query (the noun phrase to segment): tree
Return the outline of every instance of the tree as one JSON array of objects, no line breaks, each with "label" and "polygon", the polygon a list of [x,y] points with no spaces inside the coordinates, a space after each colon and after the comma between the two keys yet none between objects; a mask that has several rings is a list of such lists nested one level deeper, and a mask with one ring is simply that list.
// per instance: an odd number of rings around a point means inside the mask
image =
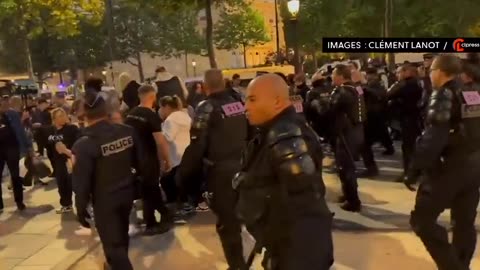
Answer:
[{"label": "tree", "polygon": [[269,41],[266,31],[263,16],[249,7],[243,10],[236,10],[232,12],[226,8],[220,15],[220,21],[215,26],[214,38],[217,48],[230,50],[242,47],[244,54],[244,66],[247,67],[246,58],[246,48]]},{"label": "tree", "polygon": [[193,7],[185,5],[179,12],[173,14],[169,14],[164,25],[164,36],[166,40],[170,45],[173,50],[172,55],[176,57],[185,56],[186,73],[188,77],[188,69],[189,65],[188,60],[188,54],[200,54],[205,47],[205,38],[201,36],[197,29],[198,23],[198,10]]},{"label": "tree", "polygon": [[64,37],[71,36],[79,33],[78,25],[80,21],[88,21],[92,23],[99,23],[102,17],[104,8],[103,0],[92,0],[88,1],[84,0],[80,1],[76,0],[61,0],[55,1],[33,0],[26,1],[22,0],[2,0],[0,3],[0,25],[2,25],[2,30],[11,34],[19,36],[22,41],[21,44],[26,60],[29,75],[33,80],[34,74],[30,50],[29,41],[38,36],[43,32]]},{"label": "tree", "polygon": [[171,55],[172,50],[164,37],[164,24],[166,21],[164,16],[159,16],[158,11],[154,10],[146,1],[127,0],[120,3],[115,8],[113,12],[114,16],[114,33],[115,39],[114,54],[116,59],[123,60],[138,68],[140,80],[145,81],[141,56],[142,53],[150,53],[154,55],[164,56]]}]

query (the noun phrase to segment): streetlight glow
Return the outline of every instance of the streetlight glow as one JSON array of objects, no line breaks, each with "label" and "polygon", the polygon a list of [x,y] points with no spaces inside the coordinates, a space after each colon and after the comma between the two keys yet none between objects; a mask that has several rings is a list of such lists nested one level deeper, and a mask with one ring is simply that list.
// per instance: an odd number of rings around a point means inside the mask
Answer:
[{"label": "streetlight glow", "polygon": [[103,70],[102,73],[105,77],[107,75],[107,71],[105,70]]},{"label": "streetlight glow", "polygon": [[292,16],[295,17],[296,17],[299,11],[300,7],[300,0],[290,0],[288,3],[288,9]]},{"label": "streetlight glow", "polygon": [[195,67],[196,67],[196,63],[197,64],[195,60],[192,61],[192,66]]}]

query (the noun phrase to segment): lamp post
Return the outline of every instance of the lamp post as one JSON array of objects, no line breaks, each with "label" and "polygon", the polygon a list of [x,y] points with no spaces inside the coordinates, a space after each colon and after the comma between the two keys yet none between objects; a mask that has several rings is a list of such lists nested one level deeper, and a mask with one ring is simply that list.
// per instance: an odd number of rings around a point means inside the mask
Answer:
[{"label": "lamp post", "polygon": [[276,0],[274,0],[275,12],[275,24],[276,42],[276,56],[277,54],[276,64],[279,64],[278,58],[280,54],[280,43],[278,18],[278,1]]},{"label": "lamp post", "polygon": [[293,58],[295,70],[295,74],[299,73],[300,69],[299,50],[298,36],[298,17],[297,17],[300,7],[300,0],[290,0],[288,3],[288,9],[291,15],[291,21],[293,29],[294,54],[294,60]]},{"label": "lamp post", "polygon": [[193,74],[194,77],[196,77],[196,66],[197,64],[195,60],[192,60]]}]

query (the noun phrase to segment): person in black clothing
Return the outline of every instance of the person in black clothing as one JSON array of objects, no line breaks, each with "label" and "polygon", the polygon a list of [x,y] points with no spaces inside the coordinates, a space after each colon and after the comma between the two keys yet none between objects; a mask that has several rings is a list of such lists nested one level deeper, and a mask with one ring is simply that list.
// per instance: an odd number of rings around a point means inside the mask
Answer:
[{"label": "person in black clothing", "polygon": [[127,105],[129,110],[136,107],[140,104],[140,102],[138,94],[138,90],[140,86],[141,85],[134,80],[133,80],[128,73],[122,73],[119,78],[119,79],[121,83],[122,98],[123,102]]},{"label": "person in black clothing", "polygon": [[[183,108],[187,105],[188,91],[184,82],[178,76],[174,76],[168,72],[165,67],[160,67],[156,69],[157,79],[155,82],[155,85],[157,89],[157,101],[166,96],[178,96],[182,101]],[[155,105],[158,107],[158,104]]]},{"label": "person in black clothing", "polygon": [[295,84],[295,95],[300,95],[302,98],[304,102],[306,99],[307,92],[311,90],[310,89],[306,82],[306,79],[305,74],[301,73],[303,74],[297,74],[295,77],[294,86]]},{"label": "person in black clothing", "polygon": [[265,269],[278,270],[295,270],[299,269],[328,270],[333,265],[332,216],[325,200],[325,187],[322,177],[322,164],[323,154],[319,138],[303,119],[297,115],[289,100],[288,87],[281,77],[273,74],[268,74],[255,79],[250,84],[247,91],[246,111],[250,124],[259,127],[260,132],[249,144],[242,160],[242,170],[234,177],[233,186],[239,191],[239,199],[237,203],[237,211],[256,241],[255,251],[261,252],[261,248],[266,248],[263,264]]},{"label": "person in black clothing", "polygon": [[[402,149],[404,173],[405,173],[409,165],[411,156],[415,149],[415,143],[417,138],[421,132],[421,109],[420,109],[423,90],[416,76],[416,68],[409,63],[398,68],[398,73],[399,81],[390,88],[387,93],[387,99],[392,102],[393,110],[397,112],[397,118],[400,123],[402,143]],[[405,174],[397,181],[402,182]]]},{"label": "person in black clothing", "polygon": [[[144,85],[139,88],[140,105],[129,112],[124,123],[134,128],[138,135],[143,149],[145,149],[144,157],[142,159],[142,174],[143,180],[142,184],[143,210],[143,214],[146,225],[145,235],[151,235],[164,233],[170,230],[173,224],[173,217],[171,213],[164,203],[159,185],[161,172],[168,172],[171,168],[171,164],[168,149],[168,143],[161,132],[161,118],[152,110],[156,103],[156,98],[155,89],[149,85]],[[161,220],[159,224],[155,217],[155,210],[161,213]]]},{"label": "person in black clothing", "polygon": [[390,137],[387,126],[386,109],[387,102],[386,97],[386,90],[381,81],[376,69],[371,69],[367,71],[367,84],[362,87],[364,92],[365,102],[367,113],[367,119],[364,125],[365,135],[365,144],[362,151],[362,156],[366,169],[367,170],[360,175],[366,178],[378,175],[378,168],[374,158],[372,147],[376,141],[381,142],[386,149],[384,153],[386,155],[393,155],[395,150],[394,149],[392,140]]},{"label": "person in black clothing", "polygon": [[44,98],[38,100],[37,110],[33,112],[32,119],[32,124],[34,131],[34,137],[37,144],[38,152],[39,155],[43,156],[48,143],[48,139],[47,130],[51,127],[52,123],[51,114],[48,110],[49,105],[46,99],[42,99]]},{"label": "person in black clothing", "polygon": [[342,203],[341,208],[347,211],[358,212],[361,208],[361,202],[358,195],[358,191],[357,176],[355,170],[355,162],[364,143],[364,131],[363,124],[366,119],[366,112],[362,88],[359,86],[355,87],[351,81],[351,72],[349,67],[344,65],[337,65],[332,75],[332,81],[336,87],[332,93],[330,101],[330,108],[333,116],[335,137],[336,138],[335,157],[339,175],[342,185],[343,195],[339,198],[339,202]]},{"label": "person in black clothing", "polygon": [[53,153],[53,165],[55,173],[56,182],[57,182],[61,208],[57,210],[57,214],[67,213],[73,211],[72,195],[71,162],[68,155],[64,152],[71,149],[73,145],[79,137],[79,130],[77,126],[68,124],[68,116],[64,110],[60,108],[57,108],[52,111],[53,126],[48,133],[48,145]]},{"label": "person in black clothing", "polygon": [[[9,99],[2,99],[0,102],[0,173],[3,173],[5,165],[8,167],[10,174],[14,195],[14,199],[17,205],[18,210],[23,211],[26,207],[23,201],[23,192],[22,179],[19,175],[19,163],[21,155],[26,154],[33,158],[33,151],[31,142],[27,140],[27,137],[23,128],[19,114],[9,108]],[[4,207],[2,195],[2,189],[0,184],[0,212],[2,212]]]},{"label": "person in black clothing", "polygon": [[106,98],[100,93],[90,91],[86,93],[84,106],[87,126],[83,131],[82,136],[74,145],[72,151],[69,155],[73,157],[74,164],[73,171],[73,184],[75,192],[75,199],[78,221],[85,227],[89,228],[87,207],[92,201],[95,218],[95,223],[103,248],[106,259],[105,269],[120,270],[134,270],[128,257],[129,239],[128,231],[129,225],[129,217],[135,194],[135,183],[132,168],[141,173],[141,167],[137,166],[143,157],[134,130],[130,127],[123,125],[111,123],[108,119],[108,108]]},{"label": "person in black clothing", "polygon": [[177,181],[182,186],[187,186],[189,180],[204,172],[209,194],[210,207],[217,217],[217,229],[230,270],[244,269],[245,265],[243,254],[241,231],[241,225],[235,213],[236,194],[233,189],[231,179],[240,169],[241,154],[246,144],[248,137],[248,124],[244,114],[244,108],[243,104],[226,91],[223,76],[220,70],[213,69],[205,72],[205,89],[207,93],[207,99],[199,104],[197,108],[190,133],[191,141],[184,154],[180,165],[177,171]]},{"label": "person in black clothing", "polygon": [[333,89],[331,83],[326,79],[326,74],[316,73],[312,78],[312,90],[308,91],[306,96],[305,105],[305,116],[307,120],[318,135],[326,142],[331,143],[333,138],[332,135],[332,127],[330,119],[329,108],[329,102],[331,93]]},{"label": "person in black clothing", "polygon": [[193,108],[195,109],[200,102],[204,100],[205,100],[206,97],[204,92],[202,83],[200,82],[195,82],[190,90],[187,100],[187,104]]},{"label": "person in black clothing", "polygon": [[[411,214],[410,223],[414,231],[424,244],[439,269],[451,270],[468,270],[475,250],[477,233],[475,227],[475,219],[479,202],[480,170],[478,163],[480,159],[480,111],[478,107],[478,99],[469,100],[471,94],[478,97],[479,92],[468,89],[468,93],[459,89],[456,77],[461,71],[460,60],[452,55],[437,56],[432,64],[431,75],[433,90],[429,104],[425,130],[417,142],[416,148],[410,165],[405,183],[410,190],[414,190],[413,186],[421,174],[424,176],[418,189],[415,207]],[[451,243],[446,229],[437,223],[438,216],[446,209],[451,209],[453,239]]]}]

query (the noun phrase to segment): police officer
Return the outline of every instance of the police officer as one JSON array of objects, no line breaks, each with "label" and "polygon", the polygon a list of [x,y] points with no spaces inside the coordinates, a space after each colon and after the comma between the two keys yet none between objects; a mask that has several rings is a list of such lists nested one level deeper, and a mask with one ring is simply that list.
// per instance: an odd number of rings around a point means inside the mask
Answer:
[{"label": "police officer", "polygon": [[231,181],[236,172],[240,171],[240,164],[241,154],[246,144],[248,132],[248,123],[245,117],[243,104],[226,91],[224,79],[221,70],[212,69],[205,73],[205,84],[207,99],[199,104],[196,110],[190,133],[191,137],[191,144],[187,147],[177,172],[177,180],[181,185],[185,185],[189,179],[193,179],[204,171],[209,195],[210,206],[217,217],[217,229],[230,270],[242,269],[245,265],[243,254],[241,231],[241,225],[234,212],[236,194],[232,188]]},{"label": "police officer", "polygon": [[364,136],[363,123],[366,119],[366,113],[363,93],[363,89],[359,86],[355,87],[351,81],[351,72],[349,67],[345,65],[337,65],[334,70],[332,78],[333,83],[336,87],[333,92],[330,99],[330,106],[334,121],[334,130],[336,138],[335,157],[340,179],[342,183],[343,196],[338,199],[341,204],[341,208],[347,211],[358,212],[361,208],[361,203],[358,194],[358,190],[357,178],[355,170],[355,162],[358,158],[359,152],[364,143]]},{"label": "police officer", "polygon": [[[454,78],[462,71],[459,59],[451,55],[443,55],[436,58],[433,62],[430,76],[434,90],[430,98],[425,131],[419,139],[412,160],[405,183],[409,189],[413,190],[412,186],[416,181],[421,172],[424,176],[417,193],[416,203],[411,215],[410,223],[413,229],[423,242],[439,269],[451,270],[468,270],[475,248],[477,234],[475,228],[476,209],[479,202],[480,168],[478,164],[480,157],[480,111],[475,103],[479,103],[478,99],[470,100],[469,95],[459,90]],[[440,214],[447,208],[451,208],[451,212],[453,223],[453,239],[450,245],[448,234],[444,227],[438,225],[437,220]],[[472,96],[478,96],[479,92],[475,91]]]},{"label": "police officer", "polygon": [[323,138],[323,140],[330,143],[332,138],[331,133],[331,124],[329,112],[329,102],[332,89],[331,83],[327,79],[326,73],[318,72],[312,77],[312,90],[308,91],[306,97],[305,106],[305,116],[307,120],[311,125],[318,135]]},{"label": "police officer", "polygon": [[[400,122],[402,143],[402,150],[404,173],[406,173],[411,156],[414,152],[416,139],[421,134],[421,102],[423,90],[416,75],[417,71],[415,67],[410,64],[405,64],[397,69],[399,81],[390,88],[387,93],[387,99],[391,102],[393,109],[396,113],[397,120]],[[399,182],[403,181],[404,175],[402,175],[398,180]]]},{"label": "police officer", "polygon": [[288,85],[276,74],[268,74],[255,79],[250,84],[247,91],[246,109],[249,122],[259,128],[260,132],[249,144],[243,158],[242,169],[233,180],[233,184],[239,192],[237,207],[238,213],[257,242],[255,250],[267,249],[263,263],[264,269],[277,270],[295,270],[299,269],[322,270],[330,269],[333,264],[332,225],[332,215],[324,199],[325,187],[322,178],[322,164],[323,154],[319,138],[302,117],[297,114],[289,101]]},{"label": "police officer", "polygon": [[385,116],[386,112],[386,88],[382,85],[380,77],[375,68],[367,69],[367,84],[363,86],[367,115],[367,120],[364,127],[365,133],[365,144],[362,151],[362,156],[366,169],[361,175],[363,177],[373,177],[379,175],[378,167],[375,161],[372,147],[377,141],[382,143],[382,145],[386,148],[385,155],[390,155],[394,154],[394,150],[393,143],[389,135]]},{"label": "police officer", "polygon": [[85,114],[88,126],[83,132],[83,136],[75,144],[72,151],[74,163],[73,178],[73,186],[76,195],[75,199],[78,219],[84,227],[89,227],[87,206],[92,200],[96,226],[103,247],[108,267],[113,270],[129,270],[133,269],[128,257],[129,235],[128,237],[129,216],[134,198],[134,179],[131,168],[139,169],[138,162],[142,157],[139,151],[137,142],[134,138],[134,132],[132,128],[122,125],[110,123],[108,119],[108,110],[106,102],[101,93],[87,92],[85,99]]}]

